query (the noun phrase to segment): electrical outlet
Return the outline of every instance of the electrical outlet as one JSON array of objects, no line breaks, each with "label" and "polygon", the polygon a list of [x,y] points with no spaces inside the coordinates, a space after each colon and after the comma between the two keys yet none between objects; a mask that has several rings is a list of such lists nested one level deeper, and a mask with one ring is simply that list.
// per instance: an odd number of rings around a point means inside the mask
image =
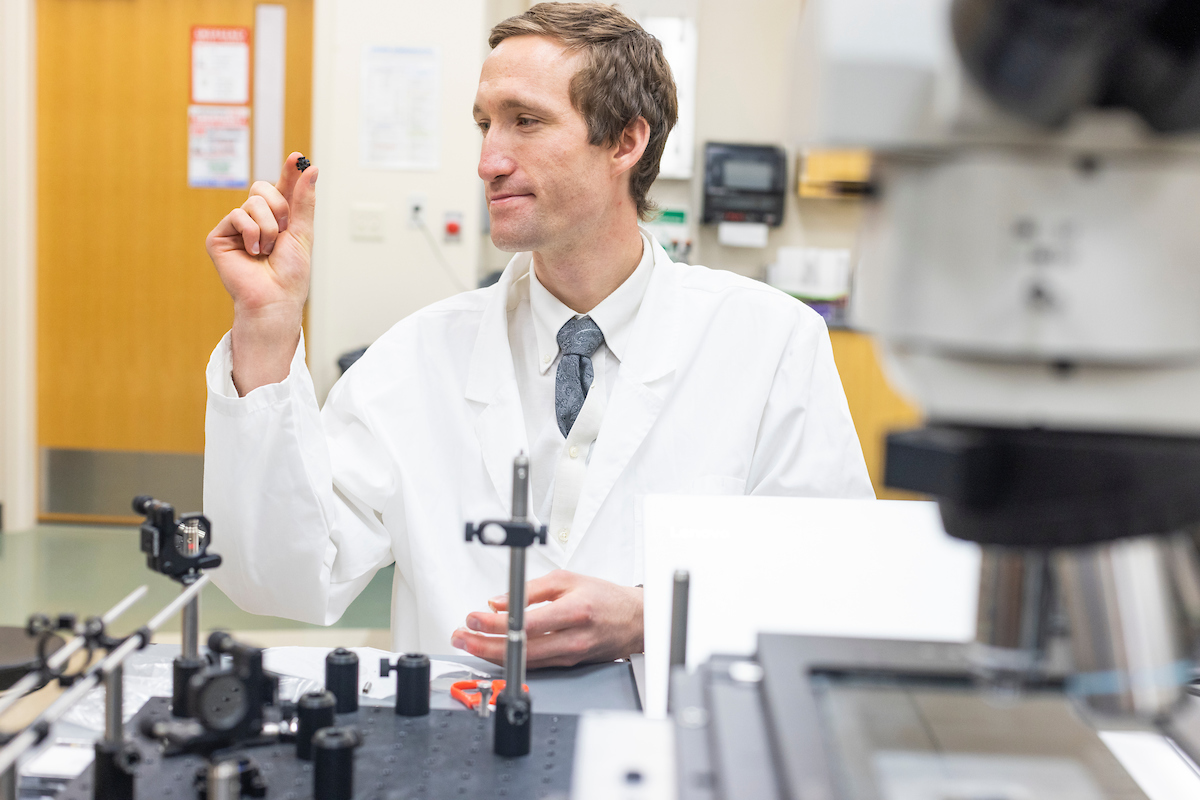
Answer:
[{"label": "electrical outlet", "polygon": [[421,194],[410,194],[408,201],[408,227],[412,229],[418,229],[424,226],[428,217],[427,208],[427,199],[425,195]]}]

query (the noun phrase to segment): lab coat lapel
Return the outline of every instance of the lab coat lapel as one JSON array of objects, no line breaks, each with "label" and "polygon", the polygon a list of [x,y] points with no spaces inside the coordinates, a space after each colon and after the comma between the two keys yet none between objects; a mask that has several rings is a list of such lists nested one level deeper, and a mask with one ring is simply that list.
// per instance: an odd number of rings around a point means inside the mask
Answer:
[{"label": "lab coat lapel", "polygon": [[654,242],[655,256],[654,271],[644,297],[631,335],[626,359],[621,364],[590,461],[572,527],[571,551],[589,530],[603,503],[656,421],[673,384],[677,357],[676,344],[678,288],[678,271],[661,246]]},{"label": "lab coat lapel", "polygon": [[512,460],[520,452],[530,453],[508,334],[507,309],[510,289],[515,278],[519,278],[528,267],[529,254],[519,254],[508,265],[483,313],[472,355],[467,378],[465,396],[468,401],[482,405],[475,427],[485,467],[503,506],[507,508],[512,503]]}]

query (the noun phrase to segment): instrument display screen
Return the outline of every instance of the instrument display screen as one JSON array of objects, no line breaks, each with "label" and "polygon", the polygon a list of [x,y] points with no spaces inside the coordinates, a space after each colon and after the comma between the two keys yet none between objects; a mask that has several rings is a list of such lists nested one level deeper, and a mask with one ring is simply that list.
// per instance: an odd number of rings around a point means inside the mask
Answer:
[{"label": "instrument display screen", "polygon": [[771,191],[773,184],[773,168],[771,164],[760,161],[738,160],[729,160],[724,163],[724,184],[726,188],[756,191]]}]

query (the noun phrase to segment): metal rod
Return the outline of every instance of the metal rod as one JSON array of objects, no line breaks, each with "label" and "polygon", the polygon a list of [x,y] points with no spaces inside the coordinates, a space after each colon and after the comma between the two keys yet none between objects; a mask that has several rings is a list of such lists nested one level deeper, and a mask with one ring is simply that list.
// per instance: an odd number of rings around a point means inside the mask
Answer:
[{"label": "metal rod", "polygon": [[513,487],[512,518],[513,522],[526,522],[528,513],[529,479],[529,458],[521,453],[514,459],[513,472]]},{"label": "metal rod", "polygon": [[669,666],[672,667],[685,665],[686,661],[687,631],[690,576],[687,570],[677,570],[674,574],[672,601]]},{"label": "metal rod", "polygon": [[0,800],[17,800],[17,771],[15,766],[14,766],[0,773]]},{"label": "metal rod", "polygon": [[[505,662],[505,677],[506,683],[503,693],[516,697],[522,695],[526,672],[526,635],[524,627],[526,556],[526,547],[511,547],[510,552],[509,599],[508,608],[508,627]],[[527,521],[529,488],[529,459],[521,452],[513,462],[513,522],[523,522]]]},{"label": "metal rod", "polygon": [[111,744],[120,744],[124,740],[123,717],[123,666],[119,665],[105,676],[105,740]]},{"label": "metal rod", "polygon": [[[37,671],[28,673],[12,686],[0,700],[0,715],[2,715],[23,696],[37,687],[41,677]],[[52,673],[65,665],[74,654],[84,647],[87,638],[80,636],[75,636],[56,651],[47,660],[47,667]],[[149,588],[144,584],[115,605],[100,618],[107,625],[114,621],[147,593]]]},{"label": "metal rod", "polygon": [[511,549],[510,564],[508,627],[505,666],[505,676],[506,684],[503,692],[513,696],[522,694],[526,673],[526,633],[524,629],[525,585],[526,548],[515,547]]},{"label": "metal rod", "polygon": [[178,598],[162,610],[146,624],[151,631],[157,630],[167,619],[180,611],[182,607],[199,595],[201,589],[210,582],[210,575],[204,574],[182,592]]},{"label": "metal rod", "polygon": [[[41,737],[38,731],[55,722],[72,706],[105,678],[121,667],[125,658],[142,646],[141,637],[135,634],[129,637],[98,664],[91,668],[64,693],[39,714],[37,718],[0,751],[0,775],[13,766],[22,754],[38,743]],[[209,575],[203,575],[171,603],[152,618],[144,627],[148,632],[153,633],[168,619],[177,613],[211,581]]]},{"label": "metal rod", "polygon": [[[199,656],[199,607],[200,599],[197,595],[193,600],[184,606],[181,617],[181,635],[182,655],[183,659],[196,660]],[[186,583],[184,588],[186,592]]]}]

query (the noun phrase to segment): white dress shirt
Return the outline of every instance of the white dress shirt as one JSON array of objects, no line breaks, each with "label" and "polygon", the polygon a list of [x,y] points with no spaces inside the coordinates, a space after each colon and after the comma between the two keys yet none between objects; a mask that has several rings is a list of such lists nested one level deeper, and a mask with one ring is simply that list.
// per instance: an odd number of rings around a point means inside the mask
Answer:
[{"label": "white dress shirt", "polygon": [[[537,520],[550,526],[550,531],[563,545],[568,542],[592,449],[598,436],[621,360],[654,267],[651,246],[643,239],[643,254],[633,273],[613,292],[586,315],[576,313],[547,290],[538,279],[534,265],[511,285],[508,303],[508,334],[530,449],[531,508]],[[600,328],[605,340],[592,356],[594,379],[579,414],[567,437],[563,436],[558,426],[555,403],[555,387],[561,354],[557,339],[558,330],[569,320],[587,315]]]}]

